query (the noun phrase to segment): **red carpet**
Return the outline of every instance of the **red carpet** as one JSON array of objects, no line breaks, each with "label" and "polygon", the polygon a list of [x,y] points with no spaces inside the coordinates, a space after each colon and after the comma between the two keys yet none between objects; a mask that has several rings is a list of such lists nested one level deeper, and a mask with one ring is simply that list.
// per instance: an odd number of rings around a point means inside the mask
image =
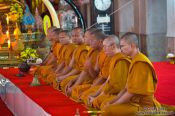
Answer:
[{"label": "red carpet", "polygon": [[18,87],[28,96],[34,101],[38,104],[47,112],[53,116],[62,116],[60,115],[69,116],[74,116],[77,108],[79,109],[80,113],[81,116],[85,116],[89,115],[82,112],[88,110],[82,105],[75,102],[71,100],[59,91],[55,90],[50,86],[49,86],[42,82],[42,86],[35,87],[31,87],[30,84],[32,80],[32,75],[26,75],[25,77],[21,78],[19,78],[15,76],[14,75],[18,73],[18,69],[6,69],[4,70],[0,69],[0,74],[2,74],[6,77]]},{"label": "red carpet", "polygon": [[170,64],[167,62],[156,62],[158,63],[153,63],[154,66],[158,77],[158,81],[157,90],[155,94],[156,97],[159,102],[170,105],[175,105],[175,64]]},{"label": "red carpet", "polygon": [[[19,78],[13,75],[15,75],[19,71],[16,69],[8,69],[4,70],[0,69],[0,74],[2,74],[6,77],[8,78],[17,86],[28,96],[32,99],[38,104],[47,112],[53,115],[75,116],[76,107],[80,109],[80,115],[83,116],[88,115],[81,112],[86,111],[86,108],[80,104],[77,103],[71,100],[60,92],[56,90],[55,90],[50,86],[48,86],[43,83],[42,84],[44,85],[36,87],[31,87],[29,86],[32,80],[32,76],[30,75],[25,76],[27,77]],[[154,66],[156,70],[156,72],[158,76],[158,83],[157,90],[155,94],[155,95],[159,102],[170,105],[175,105],[175,66],[165,62],[160,62],[158,63],[153,63]],[[0,105],[1,107],[1,103]],[[0,111],[1,113],[1,109]]]},{"label": "red carpet", "polygon": [[13,115],[8,109],[4,103],[1,99],[0,97],[0,113],[4,114],[6,116],[13,116]]}]

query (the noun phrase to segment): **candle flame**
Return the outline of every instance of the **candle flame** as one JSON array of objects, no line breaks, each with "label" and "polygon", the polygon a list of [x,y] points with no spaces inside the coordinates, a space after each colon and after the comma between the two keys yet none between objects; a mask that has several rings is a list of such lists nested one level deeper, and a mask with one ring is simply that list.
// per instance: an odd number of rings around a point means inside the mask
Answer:
[{"label": "candle flame", "polygon": [[8,42],[8,48],[10,48],[11,44],[10,46],[11,43],[9,39],[7,42]]},{"label": "candle flame", "polygon": [[9,40],[10,35],[9,37],[9,31],[7,29],[6,34],[6,35]]},{"label": "candle flame", "polygon": [[8,14],[6,18],[7,24],[9,24],[9,19]]}]

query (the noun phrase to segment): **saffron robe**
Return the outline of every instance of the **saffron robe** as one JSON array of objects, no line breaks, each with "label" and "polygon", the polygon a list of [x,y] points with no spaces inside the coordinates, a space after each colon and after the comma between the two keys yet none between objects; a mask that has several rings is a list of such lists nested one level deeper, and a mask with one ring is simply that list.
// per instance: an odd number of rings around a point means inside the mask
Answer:
[{"label": "saffron robe", "polygon": [[125,116],[135,116],[138,111],[144,111],[144,107],[158,108],[160,105],[156,100],[154,97],[154,93],[156,88],[157,79],[154,68],[153,68],[152,64],[148,58],[144,55],[141,53],[139,53],[132,59],[130,67],[127,81],[126,85],[128,93],[132,93],[136,95],[131,98],[129,103],[112,105],[109,106],[104,109],[105,111],[104,115],[107,116],[114,116],[118,115]]},{"label": "saffron robe", "polygon": [[[106,56],[105,61],[104,59],[103,65],[102,65],[98,76],[96,80],[94,80],[94,84],[95,82],[98,78],[100,78],[107,79],[109,75],[109,70],[111,59],[113,57],[110,57]],[[87,90],[84,91],[80,97],[81,100],[87,105],[88,105],[88,99],[89,95],[90,95],[98,90],[101,85],[101,84],[93,86],[92,86]]]},{"label": "saffron robe", "polygon": [[[54,62],[53,62],[50,64],[49,65],[46,61],[46,64],[43,66],[41,66],[37,67],[36,71],[35,72],[40,78],[41,76],[41,79],[45,80],[45,75],[47,75],[48,68],[49,70],[54,64]],[[55,57],[57,57],[57,53],[56,52],[62,49],[62,45],[60,43],[56,43],[56,42],[52,45],[51,50],[52,52]]]},{"label": "saffron robe", "polygon": [[107,100],[108,101],[109,99],[113,99],[121,90],[125,88],[126,83],[128,75],[129,68],[130,62],[130,61],[127,57],[120,53],[117,53],[112,59],[111,61],[110,68],[109,80],[107,81],[102,90],[102,91],[104,94],[95,98],[93,102],[93,106],[98,109],[100,109],[101,104]]},{"label": "saffron robe", "polygon": [[[91,81],[87,81],[82,84],[83,85],[78,85],[72,88],[72,90],[71,97],[76,100],[76,99],[80,99],[79,98],[82,93],[83,92],[91,87],[91,83],[92,84],[94,80],[92,79],[89,80]],[[98,65],[99,69],[102,69],[102,67],[107,57],[107,56],[103,50],[101,50],[98,55],[97,57],[98,57],[96,62],[98,62]]]},{"label": "saffron robe", "polygon": [[[92,67],[90,68],[93,68],[94,67],[97,60],[97,59],[99,52],[99,51],[92,48],[90,48],[90,49],[87,56],[87,60],[91,59],[90,60],[90,62]],[[91,76],[90,76],[88,73],[83,81],[83,84],[80,85],[91,83],[93,82],[91,81],[93,81]],[[76,99],[77,93],[74,93],[77,91],[71,91],[73,92],[71,96],[73,99]],[[88,72],[88,71],[89,70],[84,67],[83,71]],[[77,86],[79,86],[78,84]]]},{"label": "saffron robe", "polygon": [[[69,45],[64,45],[64,46],[60,54],[60,57],[57,63],[59,64],[63,62],[65,63],[65,67],[67,67],[69,64],[74,51],[76,49],[76,45],[74,44],[67,44]],[[53,88],[57,89],[58,87],[58,85],[56,79],[56,73],[54,72],[52,73],[50,73],[47,77],[47,82],[53,86]]]},{"label": "saffron robe", "polygon": [[[55,68],[57,65],[58,64],[54,62],[48,66],[46,66],[42,69],[41,74],[42,80],[46,81],[47,80],[47,76],[51,73],[49,72],[53,72],[52,69],[53,65]],[[63,45],[59,43],[56,43],[55,47],[53,47],[53,55],[58,59],[60,56],[61,58],[60,54],[63,48]],[[57,61],[58,63],[58,60]]]},{"label": "saffron robe", "polygon": [[[73,69],[75,69],[79,71],[82,71],[84,66],[84,65],[87,55],[89,48],[87,45],[81,44],[83,45],[80,45],[76,48],[74,53],[73,56],[75,61],[73,67]],[[64,92],[66,86],[69,81],[73,79],[78,75],[76,73],[76,76],[74,76],[72,75],[61,81],[60,86],[62,91]]]}]

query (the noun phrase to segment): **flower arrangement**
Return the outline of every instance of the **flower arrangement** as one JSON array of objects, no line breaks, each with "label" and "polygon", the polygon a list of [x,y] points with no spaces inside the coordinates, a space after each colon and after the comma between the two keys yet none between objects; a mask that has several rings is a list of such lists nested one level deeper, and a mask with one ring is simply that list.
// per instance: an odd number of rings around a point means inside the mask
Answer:
[{"label": "flower arrangement", "polygon": [[39,55],[38,55],[36,50],[31,48],[26,48],[25,50],[20,53],[20,55],[19,60],[23,62],[36,62],[36,61],[39,57]]},{"label": "flower arrangement", "polygon": [[31,66],[36,65],[38,65],[42,63],[42,59],[38,57],[40,56],[38,55],[36,50],[31,48],[26,48],[25,50],[20,53],[19,59],[22,63],[21,62],[18,66],[19,70],[19,73],[15,76],[21,77],[25,75],[22,73],[26,72],[25,73],[29,71],[31,67]]},{"label": "flower arrangement", "polygon": [[22,6],[17,3],[13,4],[11,4],[10,11],[10,13],[8,14],[10,18],[10,20],[14,21],[15,22],[21,22],[23,17],[23,8],[21,7]]}]

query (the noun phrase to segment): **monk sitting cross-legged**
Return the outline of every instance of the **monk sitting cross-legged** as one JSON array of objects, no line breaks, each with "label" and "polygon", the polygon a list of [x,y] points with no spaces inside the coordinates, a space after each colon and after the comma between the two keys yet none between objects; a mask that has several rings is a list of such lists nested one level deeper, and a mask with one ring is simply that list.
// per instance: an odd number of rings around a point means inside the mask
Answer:
[{"label": "monk sitting cross-legged", "polygon": [[[111,50],[110,52],[108,51],[107,53],[105,49],[107,47],[105,43],[110,43],[104,40],[103,43],[104,48],[106,57],[102,57],[99,55],[98,63],[96,63],[100,65],[95,65],[101,67],[99,68],[99,72],[98,74],[96,73],[95,75],[95,72],[98,72],[96,71],[93,72],[92,70],[91,74],[95,76],[93,77],[97,77],[96,78],[93,82],[91,86],[90,84],[90,88],[84,91],[80,96],[80,100],[82,100],[87,106],[88,104],[88,100],[90,95],[97,91],[100,87],[101,86],[105,83],[109,75],[109,70],[110,72],[109,68],[112,60],[115,55],[114,53],[112,54],[111,55],[112,50],[113,47],[110,47],[112,48],[107,50]],[[102,63],[99,62],[103,61],[102,62]]]},{"label": "monk sitting cross-legged", "polygon": [[58,59],[56,59],[56,55],[57,47],[58,49],[60,45],[59,44],[57,39],[56,32],[58,32],[61,30],[53,27],[50,27],[48,30],[47,38],[48,38],[50,42],[51,40],[52,46],[50,52],[47,58],[43,61],[42,65],[37,68],[35,72],[35,74],[38,74],[40,78],[41,77],[44,81],[46,79],[44,78],[46,74],[48,69],[53,67],[56,65],[53,65],[56,60]]},{"label": "monk sitting cross-legged", "polygon": [[120,91],[116,98],[109,102],[108,102],[104,108],[104,115],[107,116],[135,116],[141,114],[146,113],[146,115],[151,115],[156,114],[160,107],[160,105],[156,100],[154,97],[154,93],[156,88],[157,78],[153,67],[151,62],[150,61],[144,54],[140,53],[138,46],[139,46],[138,38],[136,34],[128,32],[121,37],[120,46],[123,53],[131,57],[132,59],[129,69],[128,77],[127,80],[126,85],[124,89]]},{"label": "monk sitting cross-legged", "polygon": [[50,73],[55,71],[57,67],[57,62],[58,60],[57,59],[59,58],[59,54],[57,53],[61,52],[61,51],[63,47],[63,46],[59,41],[59,37],[58,37],[60,30],[61,29],[58,29],[54,30],[53,38],[54,36],[55,39],[55,43],[53,51],[52,49],[53,55],[53,59],[49,59],[52,61],[49,67],[48,67],[43,70],[42,71],[41,77],[45,82],[47,79],[47,77]]},{"label": "monk sitting cross-legged", "polygon": [[85,41],[86,39],[87,38],[91,38],[90,49],[87,56],[84,66],[83,70],[79,76],[78,76],[73,80],[68,83],[65,89],[66,93],[66,94],[70,96],[71,94],[72,93],[72,97],[76,100],[77,98],[77,96],[81,90],[79,92],[73,93],[72,92],[72,89],[76,86],[86,84],[86,85],[92,83],[93,79],[89,73],[88,70],[90,70],[94,67],[97,60],[97,55],[98,57],[99,53],[102,49],[102,45],[103,39],[105,39],[106,36],[102,33],[101,34],[101,30],[96,30],[91,32],[91,30],[87,30],[89,31],[86,31],[85,36]]},{"label": "monk sitting cross-legged", "polygon": [[61,90],[63,91],[66,89],[64,89],[67,83],[79,74],[80,74],[81,70],[83,69],[83,65],[86,58],[87,57],[88,49],[87,45],[84,44],[83,34],[83,30],[80,28],[75,28],[72,32],[72,40],[77,46],[77,47],[74,51],[73,55],[67,68],[63,70],[64,71],[60,74],[56,75],[56,80],[57,78],[58,83],[60,83]]},{"label": "monk sitting cross-legged", "polygon": [[69,35],[68,31],[60,31],[58,36],[59,38],[59,40],[62,46],[62,49],[61,50],[57,52],[57,66],[55,70],[54,71],[50,71],[49,75],[47,77],[47,83],[51,84],[51,86],[52,84],[54,88],[57,89],[56,79],[56,75],[60,73],[61,73],[62,70],[64,70],[64,68],[68,66],[69,63],[73,53],[76,48],[76,45],[71,43],[71,39]]},{"label": "monk sitting cross-legged", "polygon": [[104,49],[107,54],[112,54],[110,55],[111,57],[114,53],[115,54],[113,58],[111,60],[109,70],[109,74],[108,78],[104,84],[100,87],[100,89],[96,91],[96,92],[89,96],[89,104],[90,106],[93,102],[93,106],[97,109],[100,109],[101,104],[111,99],[115,98],[115,97],[125,86],[128,74],[128,73],[130,62],[129,58],[122,54],[120,48],[119,41],[118,37],[114,35],[110,35],[109,37],[105,39],[104,44]]}]

